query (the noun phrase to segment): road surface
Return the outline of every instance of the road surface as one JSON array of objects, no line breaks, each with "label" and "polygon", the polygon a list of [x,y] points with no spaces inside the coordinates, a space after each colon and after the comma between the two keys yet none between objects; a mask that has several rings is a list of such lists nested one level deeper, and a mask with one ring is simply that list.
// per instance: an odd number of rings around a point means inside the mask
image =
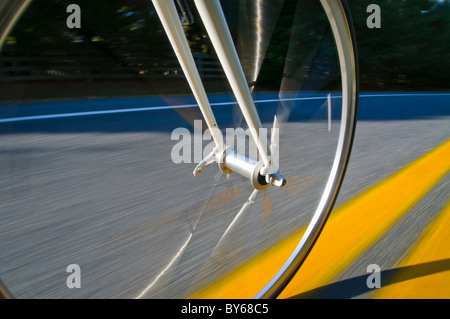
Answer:
[{"label": "road surface", "polygon": [[[0,109],[0,267],[0,278],[16,298],[167,298],[192,296],[215,281],[236,279],[243,266],[257,260],[273,246],[287,241],[308,222],[324,184],[331,161],[338,132],[339,116],[334,102],[330,129],[325,97],[301,101],[282,128],[280,143],[280,162],[288,179],[286,189],[258,192],[252,204],[246,204],[252,192],[247,181],[233,174],[227,181],[216,167],[207,168],[198,178],[191,175],[196,163],[173,164],[170,152],[178,141],[171,139],[172,130],[182,127],[193,131],[193,120],[202,118],[191,96],[96,99],[3,105]],[[450,93],[362,93],[354,146],[346,177],[336,207],[338,212],[400,171],[445,143],[450,137]],[[369,217],[367,235],[373,239],[327,276],[307,285],[301,282],[289,288],[283,297],[302,297],[373,298],[375,292],[366,285],[368,264],[377,264],[381,269],[382,285],[387,286],[387,277],[409,266],[402,263],[422,234],[442,214],[449,200],[448,167],[444,165],[438,178],[429,180],[430,188],[421,195],[404,195],[415,200],[376,236],[371,231]],[[232,98],[216,94],[211,100],[220,127],[235,127],[238,117]],[[250,281],[248,277],[246,283],[234,284],[224,297],[251,297],[266,283],[262,277]],[[255,97],[267,127],[271,127],[271,115],[279,103],[272,94],[262,94]],[[67,267],[72,264],[80,265],[81,288],[69,289]],[[378,210],[387,211],[398,206],[395,197],[402,189],[390,189],[386,204]],[[399,185],[420,187],[425,183],[420,176]],[[352,234],[353,229],[330,223],[330,227]],[[445,258],[437,265],[441,272],[450,270]],[[320,253],[327,250],[318,246],[318,262],[330,264]],[[374,197],[363,204],[370,209],[379,199]],[[255,268],[270,275],[266,265],[262,263]],[[423,265],[422,278],[428,273]],[[437,262],[443,258],[421,263]]]}]

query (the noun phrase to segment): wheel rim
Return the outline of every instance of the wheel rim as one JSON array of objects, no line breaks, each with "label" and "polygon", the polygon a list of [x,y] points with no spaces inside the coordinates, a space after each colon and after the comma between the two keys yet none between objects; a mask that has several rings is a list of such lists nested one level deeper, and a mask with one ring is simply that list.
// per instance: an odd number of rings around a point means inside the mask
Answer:
[{"label": "wheel rim", "polygon": [[254,298],[276,298],[289,282],[304,262],[323,228],[336,200],[340,188],[342,184],[351,151],[356,122],[357,96],[358,92],[357,57],[354,36],[350,19],[348,7],[345,2],[329,0],[321,0],[332,28],[339,54],[343,92],[341,130],[333,167],[320,203],[302,239],[284,265],[268,284],[257,294]]},{"label": "wheel rim", "polygon": [[[357,58],[353,32],[351,25],[347,25],[347,19],[350,19],[347,4],[341,1],[321,0],[330,20],[335,21],[331,26],[337,40],[341,69],[341,73],[345,75],[343,79],[344,87],[343,91],[342,115],[338,142],[333,163],[324,192],[306,232],[302,239],[287,261],[268,284],[256,294],[255,298],[274,298],[280,293],[304,261],[319,235],[331,211],[343,179],[351,148],[356,120],[357,96],[358,91],[357,74]],[[248,202],[244,202],[242,206],[220,237],[214,249],[219,247],[220,253],[229,249],[220,250],[226,245],[226,240],[236,224],[245,218],[246,208],[255,199],[256,193],[249,192]],[[26,6],[25,1],[21,10],[17,10],[14,19],[14,22]],[[175,288],[174,296],[184,296],[185,291],[178,292]],[[192,235],[186,241],[186,246],[183,241],[182,250],[186,249]],[[164,271],[174,264],[170,263],[160,268]],[[261,61],[253,64],[261,68]],[[249,82],[256,80],[257,78],[249,78]],[[2,40],[6,33],[2,33]],[[14,23],[8,22],[9,26]],[[149,290],[144,293],[152,292]]]}]

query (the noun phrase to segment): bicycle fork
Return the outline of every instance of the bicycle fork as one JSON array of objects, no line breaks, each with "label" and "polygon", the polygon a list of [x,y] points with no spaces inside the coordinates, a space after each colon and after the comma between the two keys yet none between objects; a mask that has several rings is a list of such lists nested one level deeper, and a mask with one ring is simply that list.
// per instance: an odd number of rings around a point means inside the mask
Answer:
[{"label": "bicycle fork", "polygon": [[[204,168],[214,163],[218,163],[221,171],[228,174],[235,172],[249,178],[254,188],[260,190],[264,189],[270,185],[282,187],[286,184],[286,178],[279,173],[278,165],[271,157],[265,134],[260,134],[262,125],[252,97],[220,4],[218,0],[194,0],[195,4],[216,52],[249,129],[251,137],[254,141],[261,159],[260,161],[244,156],[224,144],[222,134],[218,126],[185,35],[176,7],[172,0],[152,0],[158,15],[177,57],[215,143],[214,150],[198,164],[194,171],[195,176],[201,173]],[[179,4],[184,2],[178,0]],[[184,13],[186,8],[182,8]]]}]

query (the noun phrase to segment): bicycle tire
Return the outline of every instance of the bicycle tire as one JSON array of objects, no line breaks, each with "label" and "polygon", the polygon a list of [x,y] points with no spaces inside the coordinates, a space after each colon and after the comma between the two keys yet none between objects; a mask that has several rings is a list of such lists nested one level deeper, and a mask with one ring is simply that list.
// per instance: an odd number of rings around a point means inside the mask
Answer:
[{"label": "bicycle tire", "polygon": [[347,0],[338,1],[332,0],[320,0],[326,12],[332,28],[334,37],[338,48],[343,86],[343,96],[348,95],[343,100],[342,104],[344,117],[341,128],[342,132],[337,149],[332,171],[325,190],[317,210],[300,242],[284,265],[269,283],[257,294],[254,298],[276,298],[288,284],[305,261],[322,231],[335,203],[342,184],[349,160],[356,127],[359,86],[358,73],[358,58],[355,33]]},{"label": "bicycle tire", "polygon": [[[358,86],[358,67],[356,41],[349,8],[346,0],[321,0],[331,26],[338,53],[343,86],[342,111],[339,140],[334,157],[332,169],[318,207],[315,212],[307,231],[290,257],[269,283],[253,297],[258,298],[276,298],[286,286],[304,262],[324,227],[335,203],[344,178],[350,155],[356,126],[359,87]],[[29,3],[29,1],[15,2],[16,6],[11,10],[12,14],[1,16],[11,18],[0,22],[0,40],[4,40],[7,33]]]}]

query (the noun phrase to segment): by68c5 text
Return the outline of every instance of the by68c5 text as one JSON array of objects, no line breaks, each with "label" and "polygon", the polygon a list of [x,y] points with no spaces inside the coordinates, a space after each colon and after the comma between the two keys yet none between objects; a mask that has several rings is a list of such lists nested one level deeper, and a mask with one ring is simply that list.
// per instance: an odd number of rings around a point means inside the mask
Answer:
[{"label": "by68c5 text", "polygon": [[269,312],[268,304],[251,303],[245,304],[227,304],[229,303],[225,304],[225,312],[228,314],[265,314]]}]

